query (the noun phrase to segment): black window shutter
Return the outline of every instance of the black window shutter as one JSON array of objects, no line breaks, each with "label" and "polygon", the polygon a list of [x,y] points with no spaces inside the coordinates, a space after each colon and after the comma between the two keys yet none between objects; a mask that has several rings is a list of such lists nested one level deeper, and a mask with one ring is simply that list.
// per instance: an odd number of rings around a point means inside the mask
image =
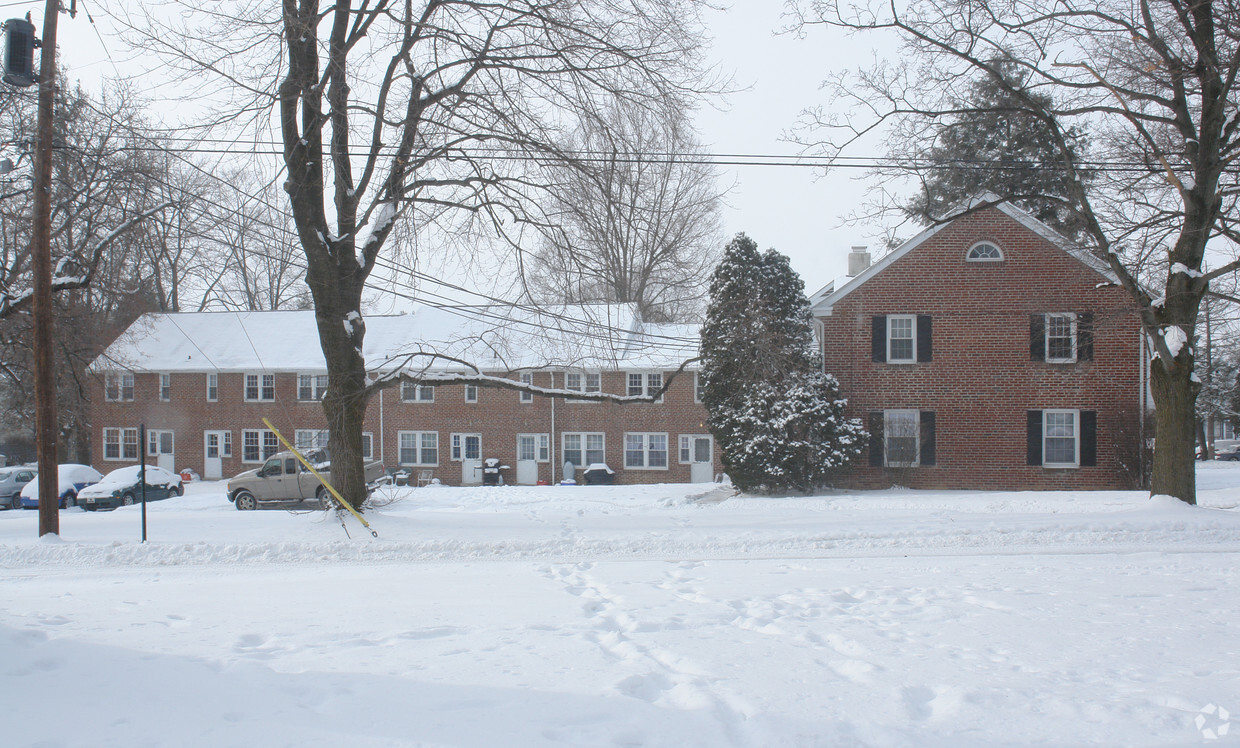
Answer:
[{"label": "black window shutter", "polygon": [[885,315],[875,315],[872,319],[872,362],[885,363],[887,359],[887,319]]},{"label": "black window shutter", "polygon": [[1041,314],[1030,314],[1030,354],[1031,360],[1044,361],[1046,357],[1045,352],[1045,317]]},{"label": "black window shutter", "polygon": [[930,315],[917,315],[916,321],[917,329],[917,362],[930,362],[932,359],[932,319]]},{"label": "black window shutter", "polygon": [[1042,410],[1028,410],[1027,415],[1027,465],[1042,465],[1043,460],[1042,449]]},{"label": "black window shutter", "polygon": [[1093,361],[1093,323],[1094,317],[1093,313],[1085,312],[1077,315],[1077,357],[1079,361]]},{"label": "black window shutter", "polygon": [[932,466],[936,464],[936,430],[935,411],[920,411],[920,466]]},{"label": "black window shutter", "polygon": [[884,466],[884,413],[880,411],[870,411],[869,416],[869,430],[870,434],[869,447],[869,465],[874,466]]},{"label": "black window shutter", "polygon": [[1096,453],[1097,435],[1097,416],[1096,411],[1080,411],[1081,424],[1080,435],[1081,440],[1080,447],[1080,466],[1085,467],[1094,467],[1097,463]]}]

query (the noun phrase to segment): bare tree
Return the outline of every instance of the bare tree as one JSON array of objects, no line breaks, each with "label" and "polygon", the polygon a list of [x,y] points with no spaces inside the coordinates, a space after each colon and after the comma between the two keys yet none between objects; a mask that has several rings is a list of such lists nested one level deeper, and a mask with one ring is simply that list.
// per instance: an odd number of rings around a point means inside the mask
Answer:
[{"label": "bare tree", "polygon": [[260,5],[241,7],[227,20],[187,2],[185,18],[201,20],[210,31],[188,31],[164,18],[145,17],[129,24],[149,50],[159,52],[185,72],[184,83],[200,85],[206,71],[226,87],[213,91],[222,102],[208,117],[214,122],[234,122],[247,115],[266,137],[264,113],[275,110],[281,139],[286,192],[302,252],[330,383],[322,404],[330,430],[334,472],[346,501],[359,508],[365,496],[361,455],[362,418],[371,391],[362,354],[365,325],[360,308],[364,289],[398,221],[434,222],[450,233],[480,221],[518,247],[523,226],[547,222],[537,208],[547,182],[541,164],[562,159],[563,126],[618,99],[650,103],[676,100],[690,107],[702,86],[698,0],[425,0],[421,2],[284,0],[279,18]]},{"label": "bare tree", "polygon": [[642,104],[619,100],[596,117],[583,120],[566,145],[566,151],[582,155],[556,168],[557,182],[552,189],[553,223],[542,246],[526,266],[527,282],[537,296],[558,302],[634,302],[646,321],[670,321],[701,311],[710,273],[718,262],[723,241],[719,214],[722,197],[715,168],[707,162],[682,109],[659,111]]},{"label": "bare tree", "polygon": [[[1005,93],[1006,106],[1049,132],[1058,157],[1049,165],[1061,172],[1064,194],[1006,194],[1006,200],[1045,199],[1059,204],[1082,223],[1084,238],[1130,293],[1155,352],[1150,374],[1157,428],[1151,491],[1195,503],[1195,402],[1201,385],[1194,376],[1198,312],[1212,281],[1240,269],[1234,253],[1238,232],[1236,155],[1240,145],[1236,81],[1240,71],[1240,7],[1232,0],[1060,0],[1054,4],[1029,0],[988,3],[959,0],[848,4],[831,0],[794,0],[792,8],[803,31],[818,25],[849,31],[882,31],[901,39],[900,60],[831,79],[829,86],[839,99],[857,104],[844,116],[812,112],[813,146],[834,154],[883,127],[902,123],[908,132],[959,115],[970,85],[983,76]],[[1143,269],[1161,270],[1166,280],[1156,292],[1139,283]],[[1080,127],[1092,133],[1088,153],[1074,151],[1072,134]],[[1206,266],[1207,249],[1231,255]],[[1086,191],[1084,174],[1097,171]],[[1001,63],[1017,75],[1005,79]]]}]

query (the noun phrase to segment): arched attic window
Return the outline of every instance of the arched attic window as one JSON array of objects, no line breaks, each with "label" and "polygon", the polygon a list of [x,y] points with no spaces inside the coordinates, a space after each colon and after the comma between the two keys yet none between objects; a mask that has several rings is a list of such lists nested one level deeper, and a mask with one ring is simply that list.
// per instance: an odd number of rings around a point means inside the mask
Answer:
[{"label": "arched attic window", "polygon": [[983,241],[975,244],[971,247],[966,254],[966,260],[970,262],[1001,262],[1004,258],[1003,253],[995,243],[987,241]]}]

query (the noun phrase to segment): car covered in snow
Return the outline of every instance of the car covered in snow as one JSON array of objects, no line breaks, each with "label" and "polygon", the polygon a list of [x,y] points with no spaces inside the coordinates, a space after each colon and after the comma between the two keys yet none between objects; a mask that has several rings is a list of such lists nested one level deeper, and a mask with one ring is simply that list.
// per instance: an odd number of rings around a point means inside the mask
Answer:
[{"label": "car covered in snow", "polygon": [[[268,458],[260,468],[243,472],[231,479],[228,484],[228,497],[235,505],[238,510],[252,510],[265,503],[294,503],[314,499],[324,503],[330,494],[315,474],[306,469],[291,451],[278,453]],[[313,449],[303,453],[307,460],[326,481],[331,481],[329,452],[325,449]],[[383,462],[375,461],[364,465],[364,473],[367,483],[373,483],[385,477]]]},{"label": "car covered in snow", "polygon": [[0,509],[18,509],[22,507],[21,498],[21,492],[23,487],[37,476],[37,468],[31,467],[13,467],[0,469]]},{"label": "car covered in snow", "polygon": [[[143,495],[139,466],[128,466],[110,472],[97,483],[78,491],[77,503],[89,512],[98,509],[113,509],[119,506],[128,506],[142,501]],[[146,501],[155,501],[184,494],[181,476],[157,466],[149,465],[145,467]]]},{"label": "car covered in snow", "polygon": [[[103,477],[100,472],[89,466],[69,463],[58,465],[58,486],[59,508],[68,508],[76,505],[76,496],[80,490],[97,482]],[[21,490],[21,503],[26,509],[38,508],[39,484],[40,476],[36,476]]]}]

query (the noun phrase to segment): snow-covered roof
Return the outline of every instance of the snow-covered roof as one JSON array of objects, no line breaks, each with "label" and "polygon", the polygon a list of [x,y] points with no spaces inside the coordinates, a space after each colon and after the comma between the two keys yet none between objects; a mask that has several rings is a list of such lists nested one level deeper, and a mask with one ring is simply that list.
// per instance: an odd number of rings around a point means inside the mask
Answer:
[{"label": "snow-covered roof", "polygon": [[[468,367],[451,359],[467,362],[485,371],[565,367],[607,369],[673,367],[696,355],[699,334],[696,326],[644,325],[632,304],[598,304],[555,307],[489,306],[419,307],[407,314],[364,317],[366,329],[363,353],[370,371],[387,372],[408,366],[440,372],[463,371]],[[93,371],[121,370],[156,372],[321,372],[326,370],[313,310],[299,311],[202,312],[145,314],[137,320],[90,366]]]},{"label": "snow-covered roof", "polygon": [[[1027,212],[992,193],[983,193],[961,205],[954,212],[957,217],[982,205],[989,205],[1006,215],[1095,271],[1109,282],[1118,284],[1119,280],[1104,261],[1057,232]],[[952,221],[947,221],[927,229],[884,256],[854,277],[832,283],[817,292],[811,300],[813,313],[817,316],[830,314],[833,305],[899,259],[950,225]]]}]

